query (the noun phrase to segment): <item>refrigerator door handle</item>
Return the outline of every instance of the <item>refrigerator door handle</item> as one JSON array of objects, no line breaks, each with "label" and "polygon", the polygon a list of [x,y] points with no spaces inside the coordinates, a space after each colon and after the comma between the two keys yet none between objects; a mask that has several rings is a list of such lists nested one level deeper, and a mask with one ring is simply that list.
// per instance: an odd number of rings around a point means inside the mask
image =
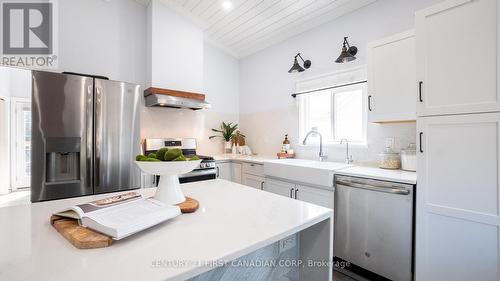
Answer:
[{"label": "refrigerator door handle", "polygon": [[87,167],[86,171],[87,185],[91,190],[94,184],[93,180],[94,174],[93,175],[94,167],[94,144],[93,137],[94,133],[93,131],[94,127],[93,121],[94,123],[94,115],[93,109],[94,103],[94,88],[92,84],[87,86],[87,101],[86,116],[87,122],[86,127],[87,125],[86,142],[86,151],[87,149],[86,155]]},{"label": "refrigerator door handle", "polygon": [[101,148],[102,142],[102,89],[96,85],[95,90],[95,100],[94,123],[94,149],[93,153],[94,157],[94,190],[100,186],[100,158],[102,147]]}]

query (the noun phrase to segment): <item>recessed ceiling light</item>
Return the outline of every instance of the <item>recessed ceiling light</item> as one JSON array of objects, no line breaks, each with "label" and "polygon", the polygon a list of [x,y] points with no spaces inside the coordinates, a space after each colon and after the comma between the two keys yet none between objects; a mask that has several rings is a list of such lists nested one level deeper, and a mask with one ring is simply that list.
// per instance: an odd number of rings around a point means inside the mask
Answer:
[{"label": "recessed ceiling light", "polygon": [[233,3],[230,1],[227,0],[222,2],[222,6],[224,10],[228,11],[232,10],[233,6]]}]

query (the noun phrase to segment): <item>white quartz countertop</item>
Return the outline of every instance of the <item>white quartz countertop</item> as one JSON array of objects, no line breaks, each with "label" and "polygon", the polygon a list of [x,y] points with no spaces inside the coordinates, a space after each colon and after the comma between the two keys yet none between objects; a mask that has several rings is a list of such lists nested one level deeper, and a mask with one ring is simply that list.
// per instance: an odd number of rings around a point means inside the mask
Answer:
[{"label": "white quartz countertop", "polygon": [[277,159],[277,157],[268,156],[262,155],[247,156],[247,155],[222,154],[220,155],[214,156],[215,161],[230,161],[245,162],[259,164],[264,164],[264,162]]},{"label": "white quartz countertop", "polygon": [[340,175],[344,175],[361,177],[395,182],[413,184],[417,183],[417,172],[412,172],[400,170],[391,170],[374,167],[355,166],[336,171],[336,174]]},{"label": "white quartz countertop", "polygon": [[[110,196],[111,194],[99,195],[10,207],[0,208],[0,221],[2,225],[0,233],[0,280],[16,281],[21,280],[86,280],[149,280],[183,280],[200,274],[213,268],[217,261],[231,261],[309,227],[332,216],[332,210],[270,193],[222,180],[214,180],[186,184],[182,185],[185,194],[200,201],[200,208],[196,213],[183,215],[145,231],[116,242],[111,247],[99,249],[81,250],[75,248],[59,234],[48,222],[51,214],[67,206]],[[153,194],[154,188],[142,191],[148,195]],[[168,262],[173,263],[177,266],[168,266]],[[158,267],[158,262],[165,265]]]}]

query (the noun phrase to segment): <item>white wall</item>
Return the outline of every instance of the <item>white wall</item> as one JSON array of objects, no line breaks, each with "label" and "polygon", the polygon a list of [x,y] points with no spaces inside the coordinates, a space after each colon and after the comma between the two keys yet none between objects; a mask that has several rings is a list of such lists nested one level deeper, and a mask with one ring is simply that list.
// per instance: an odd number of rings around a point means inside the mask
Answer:
[{"label": "white wall", "polygon": [[194,111],[187,109],[159,108],[143,108],[141,126],[141,134],[143,138],[190,137],[195,137],[198,141],[199,153],[208,155],[219,154],[222,152],[222,142],[219,140],[209,140],[208,138],[212,133],[210,129],[219,127],[222,121],[238,123],[239,117],[239,65],[238,60],[224,52],[214,47],[207,43],[205,43],[203,48],[204,52],[204,58],[203,67],[204,71],[203,84],[203,93],[207,95],[207,101],[212,104],[212,108],[207,110]]},{"label": "white wall", "polygon": [[10,159],[9,154],[9,136],[8,108],[9,102],[0,98],[0,156],[0,194],[4,194],[9,192],[10,186],[10,167],[9,163]]},{"label": "white wall", "polygon": [[112,0],[108,1],[98,0],[64,0],[58,1],[59,9],[59,71],[67,71],[103,75],[113,80],[119,80],[144,85],[146,80],[146,20],[147,8],[133,0]]},{"label": "white wall", "polygon": [[204,40],[203,31],[198,27],[169,8],[159,0],[152,0],[148,8],[148,33],[151,38],[151,55],[148,55],[148,73],[152,73],[148,80],[148,86],[192,92],[203,92],[203,54]]},{"label": "white wall", "polygon": [[224,52],[204,42],[202,30],[194,24],[169,8],[159,0],[153,0],[148,7],[148,35],[151,39],[148,49],[148,85],[163,88],[204,93],[212,108],[207,110],[193,111],[188,109],[158,108],[144,108],[141,115],[142,119],[141,134],[143,138],[196,138],[198,142],[198,153],[207,154],[220,154],[222,150],[222,142],[218,140],[209,140],[209,136],[212,135],[211,128],[218,128],[223,121],[237,123],[239,118],[239,65],[238,60]]},{"label": "white wall", "polygon": [[[240,111],[240,120],[242,132],[247,135],[249,144],[257,153],[273,155],[280,149],[284,135],[288,133],[299,157],[312,158],[317,156],[317,147],[303,147],[299,145],[297,110],[294,99],[290,95],[294,92],[295,81],[366,64],[366,46],[368,42],[413,28],[415,11],[441,1],[437,0],[379,0],[373,4],[285,41],[245,58],[240,61]],[[368,147],[354,149],[353,154],[356,161],[375,162],[378,153],[384,148],[384,137],[395,137],[397,149],[415,141],[415,123],[383,125],[373,124],[368,125]],[[360,49],[356,61],[346,64],[335,64],[334,61],[340,53],[343,36],[349,36],[349,42]],[[287,72],[292,64],[294,55],[299,52],[303,53],[304,58],[312,61],[312,68],[300,74],[291,74]],[[333,146],[326,149],[330,160],[345,160],[345,151],[343,147]]]},{"label": "white wall", "polygon": [[12,97],[27,98],[31,98],[31,72],[27,70],[7,67],[0,66],[0,97]]}]

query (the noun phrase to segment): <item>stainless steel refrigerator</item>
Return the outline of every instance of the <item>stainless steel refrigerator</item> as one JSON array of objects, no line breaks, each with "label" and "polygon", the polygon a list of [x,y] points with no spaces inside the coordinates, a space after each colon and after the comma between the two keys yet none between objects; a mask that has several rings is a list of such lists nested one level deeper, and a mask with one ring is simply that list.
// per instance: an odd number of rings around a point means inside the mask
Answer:
[{"label": "stainless steel refrigerator", "polygon": [[135,156],[140,150],[140,86],[114,81],[101,77],[32,71],[32,151],[31,174],[31,201],[34,202],[134,189],[140,187],[140,173],[134,163]]}]

